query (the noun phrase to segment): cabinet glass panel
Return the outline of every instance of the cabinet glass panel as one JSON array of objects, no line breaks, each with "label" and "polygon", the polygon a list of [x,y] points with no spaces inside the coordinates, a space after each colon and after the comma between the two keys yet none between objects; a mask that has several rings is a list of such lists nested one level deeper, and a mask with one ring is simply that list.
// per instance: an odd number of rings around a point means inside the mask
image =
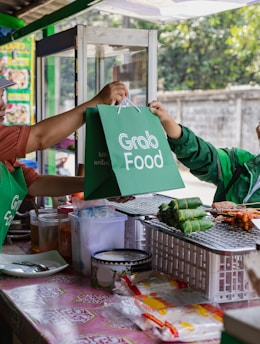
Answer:
[{"label": "cabinet glass panel", "polygon": [[[74,69],[75,58],[70,56],[53,55],[44,58],[44,70],[45,76],[44,80],[46,85],[45,89],[44,104],[45,113],[43,117],[47,118],[53,116],[71,109],[75,106],[75,67]],[[75,140],[74,133],[51,148],[47,150],[45,155],[44,173],[48,174],[67,175],[75,175]],[[57,132],[59,129],[57,126]]]},{"label": "cabinet glass panel", "polygon": [[87,61],[88,79],[87,90],[89,98],[92,98],[100,88],[100,87],[112,81],[119,80],[123,81],[127,86],[130,93],[129,98],[135,103],[141,105],[145,105],[147,101],[147,76],[148,64],[147,49],[136,47],[115,47],[107,45],[97,45],[87,44]]}]

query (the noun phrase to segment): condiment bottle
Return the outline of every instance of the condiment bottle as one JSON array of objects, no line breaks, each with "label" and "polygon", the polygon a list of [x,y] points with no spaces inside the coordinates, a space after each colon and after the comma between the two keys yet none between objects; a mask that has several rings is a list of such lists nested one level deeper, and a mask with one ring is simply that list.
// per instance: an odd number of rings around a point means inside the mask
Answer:
[{"label": "condiment bottle", "polygon": [[62,214],[67,216],[68,217],[68,221],[59,223],[58,234],[58,250],[59,252],[68,263],[72,263],[72,252],[71,231],[71,225],[70,220],[68,216],[68,213],[73,211],[73,206],[70,204],[66,204],[58,206],[57,210],[58,214]]}]

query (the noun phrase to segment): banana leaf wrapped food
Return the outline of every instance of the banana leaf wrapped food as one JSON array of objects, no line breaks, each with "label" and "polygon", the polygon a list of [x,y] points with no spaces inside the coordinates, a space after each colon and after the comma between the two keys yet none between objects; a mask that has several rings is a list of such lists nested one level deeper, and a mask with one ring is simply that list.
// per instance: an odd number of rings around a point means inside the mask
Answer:
[{"label": "banana leaf wrapped food", "polygon": [[169,226],[174,227],[180,230],[185,233],[189,233],[199,231],[204,231],[214,226],[214,224],[211,220],[207,218],[207,214],[201,206],[202,204],[201,200],[197,196],[192,198],[181,199],[175,200],[177,199],[172,200],[169,204],[163,203],[159,206],[159,211],[157,216],[160,221],[165,223]]},{"label": "banana leaf wrapped food", "polygon": [[195,219],[196,218],[200,218],[205,216],[208,214],[202,209],[204,208],[197,208],[195,209],[186,209],[176,210],[174,214],[177,223],[178,222],[183,222],[187,220]]},{"label": "banana leaf wrapped food", "polygon": [[175,199],[171,200],[169,204],[170,207],[177,210],[180,209],[193,209],[198,207],[202,205],[202,203],[199,197],[190,197],[192,198]]},{"label": "banana leaf wrapped food", "polygon": [[158,219],[163,222],[171,226],[176,226],[177,223],[183,221],[190,219],[199,218],[206,216],[206,212],[200,207],[188,209],[180,209],[178,210],[172,207],[172,201],[168,204],[164,203],[159,206],[159,211],[157,215]]},{"label": "banana leaf wrapped food", "polygon": [[190,233],[194,232],[205,231],[213,227],[214,225],[214,223],[210,220],[206,218],[197,218],[199,219],[188,220],[181,222],[177,224],[176,228],[180,229],[183,233]]},{"label": "banana leaf wrapped food", "polygon": [[157,216],[160,221],[165,223],[171,226],[174,226],[175,222],[175,215],[174,217],[175,210],[168,205],[170,204],[162,203],[159,207],[159,211],[157,215]]}]

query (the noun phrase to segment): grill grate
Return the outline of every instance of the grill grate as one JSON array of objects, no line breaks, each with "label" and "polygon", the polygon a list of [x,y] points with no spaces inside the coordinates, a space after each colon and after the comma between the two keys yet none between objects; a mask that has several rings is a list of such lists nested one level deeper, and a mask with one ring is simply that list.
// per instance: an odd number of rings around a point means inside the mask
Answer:
[{"label": "grill grate", "polygon": [[[202,247],[219,254],[234,254],[243,253],[256,249],[256,241],[260,240],[260,230],[253,228],[248,231],[223,223],[219,223],[209,230],[202,232],[197,232],[186,234],[175,228],[167,225],[157,219],[141,220],[143,224],[150,226],[175,237],[190,243]],[[159,206],[163,203],[168,203],[174,198],[158,194],[151,194],[153,195],[138,196],[134,199],[125,203],[108,202],[116,207],[116,209],[129,215],[140,216],[144,216],[155,215],[158,211]]]},{"label": "grill grate", "polygon": [[157,219],[153,219],[149,220],[143,220],[142,222],[146,225],[150,226],[178,238],[190,243],[195,244],[208,249],[213,252],[220,254],[246,253],[244,252],[247,251],[256,250],[256,241],[260,239],[260,232],[257,228],[253,228],[248,231],[246,231],[238,227],[234,227],[227,224],[221,223],[216,224],[215,226],[208,230],[203,232],[196,232],[188,234],[184,234],[179,230],[173,227],[171,227],[161,222]]},{"label": "grill grate", "polygon": [[109,204],[113,205],[117,208],[116,209],[122,212],[132,215],[139,216],[152,215],[157,213],[159,209],[158,209],[161,204],[164,203],[168,203],[174,198],[171,198],[167,196],[157,194],[153,194],[150,196],[138,196],[133,200],[129,201],[125,203],[109,202]]}]

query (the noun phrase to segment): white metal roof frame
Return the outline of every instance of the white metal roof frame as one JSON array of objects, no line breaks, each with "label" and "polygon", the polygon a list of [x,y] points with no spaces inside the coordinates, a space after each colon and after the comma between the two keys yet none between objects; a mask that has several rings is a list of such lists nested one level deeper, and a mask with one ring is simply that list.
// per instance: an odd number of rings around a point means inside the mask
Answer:
[{"label": "white metal roof frame", "polygon": [[[260,2],[260,0],[152,0],[93,0],[43,0],[39,1],[35,0],[19,0],[19,9],[17,9],[17,0],[9,0],[7,9],[7,0],[0,0],[0,26],[4,21],[6,26],[10,21],[10,28],[15,29],[5,36],[0,38],[0,45],[6,44],[14,40],[43,29],[64,19],[69,18],[93,9],[109,13],[117,14],[154,22],[169,22],[210,15],[224,11],[235,9]],[[50,12],[47,14],[42,10],[43,2]],[[21,23],[21,18],[27,18],[24,22],[24,27]],[[15,27],[15,20],[17,20],[17,27]]]}]

